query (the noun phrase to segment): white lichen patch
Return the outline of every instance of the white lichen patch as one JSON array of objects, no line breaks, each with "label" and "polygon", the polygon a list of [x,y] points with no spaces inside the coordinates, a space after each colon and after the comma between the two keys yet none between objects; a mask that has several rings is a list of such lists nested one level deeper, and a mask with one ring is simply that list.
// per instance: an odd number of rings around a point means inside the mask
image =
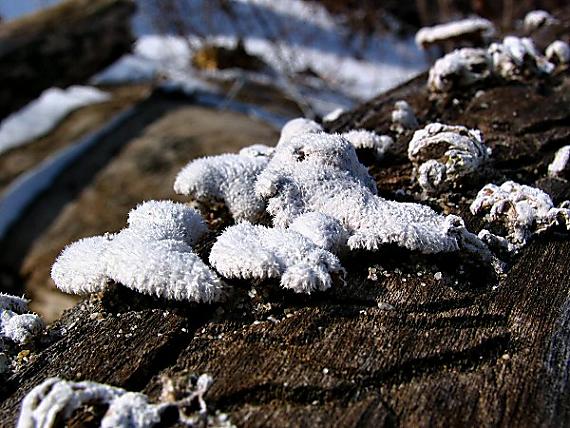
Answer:
[{"label": "white lichen patch", "polygon": [[570,45],[565,42],[560,40],[556,40],[547,47],[545,53],[547,60],[555,64],[564,65],[570,63]]},{"label": "white lichen patch", "polygon": [[487,40],[495,34],[495,27],[489,20],[479,17],[473,17],[437,25],[432,27],[426,27],[422,28],[416,33],[415,40],[417,46],[421,48],[426,48],[432,45],[440,44],[447,41],[458,40],[462,39],[469,40],[477,39],[482,41]]},{"label": "white lichen patch", "polygon": [[542,27],[552,25],[558,22],[551,14],[546,11],[542,10],[535,10],[527,13],[524,19],[524,28],[527,33],[532,32]]},{"label": "white lichen patch", "polygon": [[[543,233],[556,226],[564,226],[570,231],[570,210],[566,208],[556,208],[548,195],[539,189],[529,186],[516,183],[512,181],[508,181],[499,186],[490,183],[481,189],[470,207],[472,213],[478,215],[484,215],[487,222],[504,228],[504,233],[497,234],[508,241],[510,251],[515,251],[526,245],[533,235]],[[481,236],[485,236],[485,240],[489,242],[492,240],[499,244],[500,241],[490,236],[490,231],[484,230]]]},{"label": "white lichen patch", "polygon": [[460,183],[463,179],[475,173],[488,161],[491,151],[485,146],[481,132],[477,130],[469,129],[463,126],[453,126],[437,123],[433,123],[420,130],[416,131],[408,147],[408,157],[414,165],[417,178],[420,185],[426,193],[435,194],[453,187]]},{"label": "white lichen patch", "polygon": [[272,150],[266,146],[256,145],[244,149],[238,154],[227,154],[199,159],[192,161],[179,172],[174,183],[174,189],[177,193],[190,196],[196,201],[204,203],[215,201],[223,201],[236,221],[256,221],[264,211],[265,207],[263,201],[256,196],[253,189],[256,178],[268,163]]},{"label": "white lichen patch", "polygon": [[362,130],[352,130],[341,134],[341,136],[351,143],[355,149],[363,149],[372,151],[376,159],[382,159],[393,144],[394,142],[390,136],[384,135],[379,135],[371,131],[360,129]]},{"label": "white lichen patch", "polygon": [[555,155],[554,160],[549,164],[548,169],[548,176],[554,177],[567,178],[570,174],[570,145],[566,145],[558,150]]},{"label": "white lichen patch", "polygon": [[403,100],[398,100],[394,105],[394,109],[391,114],[391,118],[392,122],[391,129],[397,133],[401,133],[407,130],[413,130],[417,129],[419,125],[415,114],[412,108],[407,102]]},{"label": "white lichen patch", "polygon": [[485,49],[467,48],[463,48],[454,51],[437,60],[430,70],[428,80],[428,88],[431,92],[440,93],[446,93],[463,87],[467,87],[479,82],[482,82],[490,77],[492,72],[492,65],[490,57]]},{"label": "white lichen patch", "polygon": [[192,246],[208,229],[197,211],[182,204],[166,201],[149,201],[138,206],[130,212],[128,220],[129,226],[115,235],[90,238],[73,243],[64,250],[52,267],[52,277],[58,288],[68,293],[83,294],[102,290],[110,279],[142,293],[170,299],[200,302],[210,302],[218,300],[221,296],[221,284],[218,277],[192,250]]},{"label": "white lichen patch", "polygon": [[273,228],[246,223],[242,223],[226,229],[213,245],[209,260],[212,266],[222,275],[228,278],[259,279],[280,278],[281,286],[299,293],[310,293],[317,290],[325,290],[331,287],[332,283],[331,273],[343,274],[344,270],[337,257],[328,251],[320,247],[304,235],[292,230]]},{"label": "white lichen patch", "polygon": [[430,208],[419,204],[388,201],[373,194],[354,164],[356,157],[353,147],[338,135],[316,134],[307,134],[291,140],[289,144],[277,148],[273,158],[259,178],[256,187],[259,195],[268,199],[268,212],[272,215],[275,226],[285,228],[299,216],[311,212],[318,212],[338,220],[349,236],[347,244],[350,249],[362,249],[375,250],[386,244],[392,244],[424,253],[452,252],[464,249],[490,257],[485,245],[474,235],[468,232],[459,217],[439,215]]},{"label": "white lichen patch", "polygon": [[513,36],[506,36],[502,43],[494,43],[489,46],[488,52],[492,62],[492,70],[495,75],[507,80],[520,80],[527,74],[550,74],[554,69],[554,65],[538,52],[533,42],[530,38],[521,38]]}]

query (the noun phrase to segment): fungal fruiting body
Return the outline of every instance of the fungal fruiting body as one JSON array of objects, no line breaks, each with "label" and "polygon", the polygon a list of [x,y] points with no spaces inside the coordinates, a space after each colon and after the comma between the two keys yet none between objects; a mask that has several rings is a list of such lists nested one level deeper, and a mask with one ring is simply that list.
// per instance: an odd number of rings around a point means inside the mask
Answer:
[{"label": "fungal fruiting body", "polygon": [[542,10],[535,10],[527,13],[524,19],[524,28],[527,33],[532,32],[544,26],[551,25],[558,22],[551,14],[546,11]]},{"label": "fungal fruiting body", "polygon": [[318,246],[335,254],[341,251],[345,247],[348,237],[341,223],[336,219],[327,215],[317,212],[308,212],[297,217],[290,223],[288,229],[299,233],[308,238]]},{"label": "fungal fruiting body", "polygon": [[520,38],[513,36],[506,36],[502,43],[494,43],[489,46],[488,51],[492,61],[493,74],[507,80],[521,80],[526,73],[535,74],[539,73],[548,74],[553,71],[554,65],[538,52],[533,42],[530,38]]},{"label": "fungal fruiting body", "polygon": [[403,100],[395,102],[394,109],[391,114],[391,118],[392,122],[391,129],[397,133],[401,133],[407,130],[415,130],[419,125],[417,119],[413,110],[409,104]]},{"label": "fungal fruiting body", "polygon": [[337,108],[327,113],[323,118],[323,122],[332,122],[338,119],[345,111],[343,108]]},{"label": "fungal fruiting body", "polygon": [[570,175],[570,145],[566,145],[558,150],[555,155],[554,159],[548,167],[548,175],[552,177],[568,178]]},{"label": "fungal fruiting body", "polygon": [[342,137],[351,143],[355,149],[363,149],[372,151],[376,159],[382,159],[393,144],[394,142],[390,136],[384,135],[379,135],[371,131],[360,129],[362,130],[352,130],[342,134]]},{"label": "fungal fruiting body", "polygon": [[17,428],[49,428],[54,427],[71,416],[75,410],[86,404],[108,405],[108,408],[99,425],[103,428],[144,428],[151,427],[160,422],[160,414],[165,406],[149,404],[145,395],[137,393],[128,392],[123,389],[93,382],[74,382],[62,380],[58,378],[49,378],[29,392],[22,402]]},{"label": "fungal fruiting body", "polygon": [[408,157],[414,165],[419,184],[426,193],[438,193],[456,185],[464,178],[476,172],[489,160],[490,149],[485,146],[482,135],[479,130],[474,130],[461,126],[453,126],[437,123],[433,123],[420,130],[416,131],[408,147]]},{"label": "fungal fruiting body", "polygon": [[236,221],[255,221],[263,214],[265,207],[262,200],[256,196],[253,190],[256,177],[266,166],[272,151],[266,146],[256,145],[244,149],[238,154],[227,154],[199,159],[192,161],[179,172],[174,183],[174,190],[178,193],[190,196],[199,202],[223,201]]},{"label": "fungal fruiting body", "polygon": [[310,133],[320,133],[324,131],[321,125],[314,121],[309,119],[303,118],[296,118],[289,121],[282,127],[279,140],[277,145],[281,145],[288,142],[294,137],[305,134]]},{"label": "fungal fruiting body", "polygon": [[356,155],[352,146],[340,136],[324,134],[307,134],[291,140],[289,144],[277,147],[273,158],[258,179],[256,186],[257,193],[268,200],[268,211],[272,216],[275,225],[284,229],[300,215],[311,212],[319,212],[335,219],[344,227],[348,236],[347,244],[350,249],[362,249],[375,250],[386,244],[392,244],[424,253],[452,252],[464,248],[464,243],[470,242],[469,248],[474,248],[478,242],[482,252],[486,248],[478,238],[467,231],[458,217],[439,215],[429,207],[419,204],[388,201],[375,195],[363,179],[361,170],[353,165]]},{"label": "fungal fruiting body", "polygon": [[31,339],[42,331],[45,325],[38,315],[30,313],[27,305],[28,301],[19,297],[0,293],[0,374],[6,373],[11,370],[11,365],[12,353],[15,349],[17,354],[17,346],[28,343]]},{"label": "fungal fruiting body", "polygon": [[417,46],[421,48],[425,48],[435,44],[440,44],[444,42],[463,39],[477,41],[484,41],[494,35],[495,31],[495,27],[489,20],[479,17],[473,17],[437,25],[432,27],[426,27],[422,28],[416,33],[415,40]]},{"label": "fungal fruiting body", "polygon": [[345,272],[337,257],[328,251],[318,246],[312,241],[302,234],[292,230],[253,225],[246,222],[227,228],[213,245],[209,260],[212,266],[222,275],[228,278],[258,279],[279,278],[281,286],[299,293],[310,293],[317,290],[326,290],[332,286],[331,273],[340,273]]},{"label": "fungal fruiting body", "polygon": [[565,42],[560,40],[556,40],[547,47],[545,53],[546,59],[555,64],[564,65],[570,63],[570,45]]},{"label": "fungal fruiting body", "polygon": [[192,251],[192,245],[206,232],[207,228],[198,212],[190,207],[169,201],[147,201],[129,212],[128,227],[116,234],[84,239],[72,244],[65,248],[52,267],[52,278],[58,287],[67,293],[84,294],[102,290],[110,279],[142,293],[170,299],[200,302],[210,302],[218,300],[221,296],[221,286],[218,276]]},{"label": "fungal fruiting body", "polygon": [[428,80],[428,88],[431,92],[440,93],[446,93],[459,88],[470,86],[478,82],[482,82],[491,76],[491,59],[485,49],[469,48],[463,48],[454,51],[437,60],[430,70]]},{"label": "fungal fruiting body", "polygon": [[[512,181],[508,181],[499,186],[489,184],[483,187],[469,208],[473,214],[485,215],[485,219],[491,224],[502,228],[505,232],[500,234],[508,241],[508,247],[509,251],[515,251],[525,246],[533,235],[542,233],[556,226],[564,226],[570,231],[570,210],[566,208],[556,208],[548,194],[534,187],[519,184]],[[497,242],[489,231],[485,230],[479,235],[489,242],[491,239]]]}]

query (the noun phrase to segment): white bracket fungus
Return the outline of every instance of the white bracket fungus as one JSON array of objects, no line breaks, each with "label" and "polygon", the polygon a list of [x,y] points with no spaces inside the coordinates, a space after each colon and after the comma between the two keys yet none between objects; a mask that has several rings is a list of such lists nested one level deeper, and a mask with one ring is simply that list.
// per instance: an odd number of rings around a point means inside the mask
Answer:
[{"label": "white bracket fungus", "polygon": [[263,170],[270,158],[273,149],[262,145],[254,145],[241,150],[239,154],[227,154],[199,159],[192,161],[179,172],[174,183],[174,189],[177,193],[191,196],[199,202],[223,201],[236,221],[255,221],[263,214],[265,207],[263,201],[258,198],[253,190],[254,185],[257,175]]},{"label": "white bracket fungus", "polygon": [[203,302],[213,302],[221,297],[221,285],[218,277],[193,251],[191,246],[206,232],[207,228],[198,212],[190,207],[169,201],[150,201],[141,204],[129,213],[128,226],[117,234],[84,239],[72,244],[65,248],[52,267],[52,278],[58,287],[67,293],[83,294],[102,290],[109,278],[139,292],[169,299]]},{"label": "white bracket fungus", "polygon": [[392,122],[391,129],[397,133],[401,133],[407,130],[413,130],[417,129],[419,125],[417,119],[413,110],[409,104],[405,100],[400,100],[395,103],[394,107],[395,107],[391,114],[391,118]]},{"label": "white bracket fungus", "polygon": [[548,167],[548,175],[552,177],[557,177],[566,178],[570,176],[570,145],[566,145],[558,150],[555,155],[554,159]]},{"label": "white bracket fungus", "polygon": [[532,32],[544,26],[549,26],[554,24],[559,21],[546,11],[542,10],[535,10],[527,13],[524,19],[524,28],[527,33]]},{"label": "white bracket fungus", "polygon": [[556,64],[563,65],[570,63],[570,48],[569,44],[565,42],[560,40],[556,40],[547,47],[545,53],[547,59],[551,62]]},{"label": "white bracket fungus", "polygon": [[458,88],[465,87],[485,80],[491,76],[491,60],[486,50],[474,48],[463,48],[454,51],[437,60],[434,65],[430,68],[428,80],[428,88],[431,92],[440,93],[446,93]]},{"label": "white bracket fungus", "polygon": [[455,185],[462,179],[476,172],[488,161],[491,150],[484,145],[482,134],[477,130],[471,130],[463,126],[453,126],[437,123],[433,123],[420,130],[416,131],[408,147],[408,157],[414,165],[419,184],[426,193],[437,193]]},{"label": "white bracket fungus", "polygon": [[325,249],[321,248],[308,238],[300,233],[292,230],[275,228],[269,228],[259,225],[253,225],[246,222],[227,228],[213,245],[209,260],[212,266],[224,277],[249,279],[254,278],[264,279],[281,277],[280,283],[283,288],[290,289],[298,293],[310,293],[316,290],[326,290],[332,286],[331,273],[343,273],[344,271],[337,257]]},{"label": "white bracket fungus", "polygon": [[[508,181],[499,186],[490,183],[482,188],[469,208],[473,214],[484,214],[487,221],[491,223],[497,223],[505,229],[506,233],[504,237],[508,242],[510,251],[515,251],[525,246],[533,235],[542,233],[555,226],[564,226],[570,231],[570,210],[566,208],[556,208],[548,195],[539,189],[529,186],[516,183],[512,181]],[[486,241],[490,242],[492,237],[489,231],[485,230],[479,236],[486,236]]]},{"label": "white bracket fungus", "polygon": [[433,45],[439,45],[449,41],[458,41],[462,40],[476,42],[482,42],[486,41],[495,34],[495,27],[489,20],[479,17],[473,17],[437,25],[432,27],[426,27],[422,28],[416,33],[415,40],[417,46],[424,49]]},{"label": "white bracket fungus", "polygon": [[439,215],[429,207],[419,204],[388,201],[373,194],[363,178],[362,165],[357,162],[354,148],[344,139],[338,135],[318,134],[307,134],[290,140],[289,144],[278,146],[274,155],[267,167],[259,176],[256,186],[258,194],[268,200],[268,212],[272,215],[275,226],[285,228],[300,215],[311,212],[319,212],[338,220],[349,236],[347,244],[350,249],[362,249],[375,250],[386,244],[392,244],[424,253],[452,252],[462,249],[472,250],[486,260],[492,258],[486,247],[475,235],[468,232],[459,217]]},{"label": "white bracket fungus", "polygon": [[488,51],[492,61],[493,73],[507,80],[520,80],[524,76],[525,72],[550,74],[554,69],[554,65],[538,52],[533,42],[530,38],[520,38],[513,36],[506,36],[502,43],[494,43],[490,45]]}]

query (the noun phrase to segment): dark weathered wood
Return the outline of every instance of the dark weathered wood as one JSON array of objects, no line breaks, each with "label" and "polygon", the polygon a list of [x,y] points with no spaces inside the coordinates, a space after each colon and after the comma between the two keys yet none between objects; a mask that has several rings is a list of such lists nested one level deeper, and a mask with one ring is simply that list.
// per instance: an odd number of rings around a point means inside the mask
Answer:
[{"label": "dark weathered wood", "polygon": [[[216,380],[206,398],[210,407],[227,413],[238,426],[567,426],[570,422],[569,346],[570,334],[570,241],[553,233],[536,239],[515,258],[507,275],[499,283],[480,274],[459,257],[427,257],[391,249],[372,254],[352,254],[342,260],[348,271],[348,284],[306,298],[280,290],[272,283],[228,282],[233,289],[226,302],[217,306],[176,305],[145,297],[116,286],[70,310],[35,346],[32,361],[0,388],[0,425],[9,426],[16,419],[20,400],[27,391],[48,376],[101,381],[145,392],[157,400],[161,389],[160,374],[178,378],[208,371]],[[546,80],[537,80],[524,84],[478,88],[455,94],[446,102],[428,100],[423,75],[341,117],[330,129],[337,130],[359,127],[387,131],[394,101],[405,98],[415,109],[422,124],[437,120],[480,128],[493,150],[494,165],[481,173],[480,182],[470,181],[458,192],[429,203],[438,209],[461,214],[474,231],[482,225],[468,213],[467,206],[482,182],[511,179],[553,190],[557,202],[570,196],[569,183],[544,177],[555,150],[568,142],[570,134],[570,75],[564,72]],[[398,137],[396,154],[382,163],[370,166],[383,196],[402,199],[399,189],[411,190],[406,200],[420,199],[417,187],[410,180],[411,168],[404,155],[410,135]],[[368,279],[369,267],[382,267],[377,280]],[[252,299],[247,292],[253,284],[257,293]],[[444,274],[441,282],[434,278],[436,271]],[[201,254],[207,255],[208,241]]]},{"label": "dark weathered wood", "polygon": [[63,87],[84,82],[93,75],[130,50],[133,40],[130,30],[129,19],[135,8],[132,0],[66,0],[57,5],[21,19],[0,25],[0,79],[2,83],[0,91],[0,119],[38,96],[42,90],[54,86]]}]

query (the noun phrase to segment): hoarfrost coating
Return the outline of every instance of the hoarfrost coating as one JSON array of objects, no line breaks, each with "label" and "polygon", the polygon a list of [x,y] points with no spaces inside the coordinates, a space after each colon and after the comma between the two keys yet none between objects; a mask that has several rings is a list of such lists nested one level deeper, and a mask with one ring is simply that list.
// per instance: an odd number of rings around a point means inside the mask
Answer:
[{"label": "hoarfrost coating", "polygon": [[433,123],[420,130],[416,131],[408,147],[408,157],[414,165],[419,184],[426,193],[437,193],[458,184],[460,180],[475,173],[488,161],[491,150],[485,146],[481,132],[477,130],[471,130],[463,126],[452,126],[439,123]]},{"label": "hoarfrost coating", "polygon": [[473,17],[429,27],[422,28],[416,33],[415,40],[417,46],[425,48],[431,45],[441,43],[450,40],[456,40],[462,38],[470,39],[477,38],[483,40],[487,39],[495,34],[495,27],[489,20],[479,17]]},{"label": "hoarfrost coating", "polygon": [[331,273],[340,273],[345,272],[337,257],[328,251],[318,246],[302,234],[292,230],[276,228],[269,228],[259,225],[253,225],[246,222],[227,228],[213,245],[209,260],[213,267],[224,277],[249,279],[254,278],[264,279],[273,278],[281,278],[280,283],[283,288],[290,289],[298,293],[310,293],[317,290],[326,290],[332,286]]},{"label": "hoarfrost coating", "polygon": [[371,131],[365,130],[352,130],[340,135],[347,140],[353,145],[355,149],[361,149],[370,150],[378,160],[383,158],[394,143],[393,139],[389,136],[385,135],[379,135]]},{"label": "hoarfrost coating", "polygon": [[527,13],[524,19],[524,28],[527,33],[533,32],[543,26],[551,25],[557,22],[557,21],[551,14],[546,11],[542,10],[535,10]]},{"label": "hoarfrost coating", "polygon": [[274,155],[267,167],[260,175],[256,184],[256,193],[268,200],[268,211],[272,216],[275,225],[282,228],[287,227],[300,215],[311,212],[318,212],[336,219],[345,229],[349,237],[347,243],[349,248],[375,250],[386,244],[393,244],[424,253],[450,252],[465,249],[478,253],[482,258],[491,259],[486,246],[474,235],[468,232],[459,217],[439,215],[429,207],[418,204],[389,201],[374,195],[366,182],[371,179],[362,165],[358,163],[354,149],[347,141],[338,135],[320,134],[308,134],[292,139],[288,144],[278,146]]},{"label": "hoarfrost coating", "polygon": [[560,40],[556,40],[547,47],[545,53],[547,59],[553,63],[563,65],[570,63],[570,48],[569,44],[565,42]]},{"label": "hoarfrost coating", "polygon": [[433,92],[445,93],[462,87],[466,87],[485,80],[491,76],[491,59],[485,49],[467,48],[463,48],[454,51],[437,60],[429,71],[428,82],[428,89]]},{"label": "hoarfrost coating", "polygon": [[193,251],[191,246],[206,232],[207,228],[198,212],[182,204],[166,201],[149,201],[138,206],[130,212],[128,221],[129,226],[115,235],[109,235],[84,239],[72,244],[65,248],[52,267],[52,277],[58,288],[68,293],[81,294],[103,290],[108,278],[142,293],[170,299],[200,302],[213,302],[221,297],[222,287],[217,276]]},{"label": "hoarfrost coating", "polygon": [[[570,210],[566,208],[556,208],[548,194],[539,189],[511,181],[507,181],[500,186],[489,184],[483,187],[469,208],[473,214],[485,215],[485,219],[491,224],[502,227],[505,231],[505,237],[509,243],[509,250],[515,251],[525,246],[533,235],[542,233],[556,226],[564,226],[570,231]],[[483,230],[483,235],[487,236],[487,240],[493,236],[489,231]]]},{"label": "hoarfrost coating", "polygon": [[409,104],[403,100],[399,100],[394,105],[394,109],[391,114],[391,118],[392,122],[391,129],[397,133],[401,133],[407,130],[415,130],[419,125],[417,119],[413,110]]},{"label": "hoarfrost coating", "polygon": [[271,153],[269,148],[253,147],[243,149],[239,154],[225,154],[217,156],[203,158],[192,161],[179,172],[174,183],[174,190],[178,193],[191,196],[199,202],[223,201],[236,221],[256,221],[263,214],[265,207],[263,200],[256,196],[254,190],[254,184],[257,177],[267,164]]},{"label": "hoarfrost coating", "polygon": [[75,410],[86,404],[108,405],[108,408],[101,422],[101,428],[145,428],[153,426],[160,421],[160,414],[165,405],[153,405],[149,404],[145,395],[137,393],[128,392],[123,389],[93,382],[74,382],[62,380],[58,378],[49,378],[34,388],[27,394],[22,402],[17,428],[49,428],[54,427],[71,416]]},{"label": "hoarfrost coating", "polygon": [[552,177],[568,178],[570,174],[570,145],[566,145],[558,150],[555,155],[554,159],[548,167],[548,175]]},{"label": "hoarfrost coating", "polygon": [[493,71],[494,74],[506,80],[520,80],[527,74],[550,74],[554,69],[554,65],[538,52],[533,42],[530,38],[520,38],[512,36],[506,36],[502,43],[494,43],[489,46],[488,51],[491,58]]}]

